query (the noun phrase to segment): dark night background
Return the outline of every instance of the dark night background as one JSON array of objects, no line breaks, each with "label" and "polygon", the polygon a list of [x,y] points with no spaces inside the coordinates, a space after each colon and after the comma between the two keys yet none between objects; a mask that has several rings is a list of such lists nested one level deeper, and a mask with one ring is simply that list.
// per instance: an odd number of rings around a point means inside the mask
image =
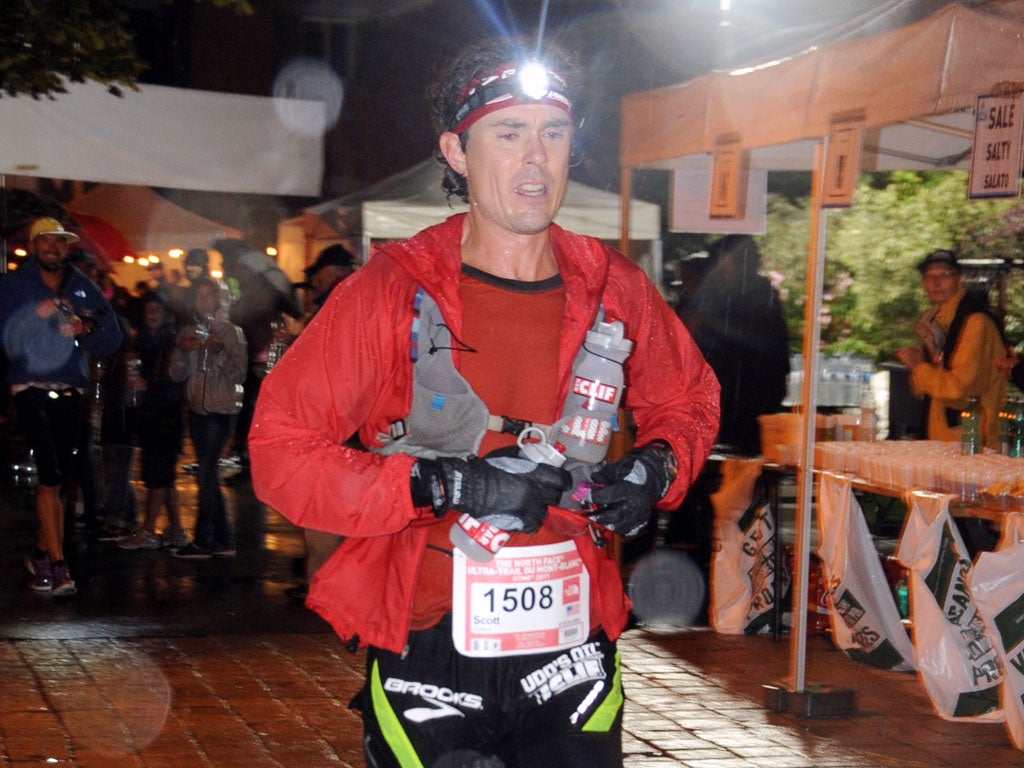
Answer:
[{"label": "dark night background", "polygon": [[[718,0],[465,0],[254,0],[255,14],[244,16],[195,0],[125,0],[140,52],[150,65],[142,81],[155,84],[256,95],[270,95],[275,74],[294,57],[306,56],[327,62],[344,82],[344,102],[340,118],[326,138],[324,199],[348,193],[424,160],[435,146],[423,94],[435,70],[463,45],[486,35],[521,32],[535,35],[546,6],[545,34],[579,51],[586,71],[588,96],[578,112],[586,118],[581,129],[585,158],[572,174],[577,181],[618,192],[619,99],[627,93],[684,81],[711,69],[735,66],[795,52],[830,39],[875,32],[936,10],[943,0],[732,0],[730,11],[722,11]],[[654,172],[636,175],[635,195],[654,200],[667,194],[666,182]]]}]

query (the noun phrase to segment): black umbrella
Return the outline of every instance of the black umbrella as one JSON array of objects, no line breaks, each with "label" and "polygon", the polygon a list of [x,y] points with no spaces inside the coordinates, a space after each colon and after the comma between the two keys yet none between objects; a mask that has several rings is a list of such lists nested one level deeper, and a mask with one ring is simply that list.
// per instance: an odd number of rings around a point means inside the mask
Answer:
[{"label": "black umbrella", "polygon": [[302,308],[293,283],[273,259],[264,252],[239,239],[226,238],[213,241],[213,247],[221,253],[224,266],[225,274],[236,279],[244,291],[245,283],[250,280],[259,280],[275,298],[276,309],[295,317],[301,317]]}]

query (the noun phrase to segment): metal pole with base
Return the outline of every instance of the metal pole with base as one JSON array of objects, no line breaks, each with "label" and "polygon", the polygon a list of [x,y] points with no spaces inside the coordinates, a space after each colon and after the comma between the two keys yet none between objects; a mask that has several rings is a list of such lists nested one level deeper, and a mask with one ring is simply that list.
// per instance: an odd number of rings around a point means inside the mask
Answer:
[{"label": "metal pole with base", "polygon": [[794,575],[792,605],[791,676],[785,680],[764,686],[764,704],[767,709],[808,717],[834,717],[849,716],[855,711],[853,690],[806,683],[806,652],[807,606],[813,496],[813,460],[814,456],[817,402],[818,350],[820,343],[820,311],[822,298],[824,269],[825,213],[822,203],[826,138],[816,146],[814,169],[812,176],[812,197],[803,344],[802,419],[804,442],[798,477],[794,558],[797,571]]}]

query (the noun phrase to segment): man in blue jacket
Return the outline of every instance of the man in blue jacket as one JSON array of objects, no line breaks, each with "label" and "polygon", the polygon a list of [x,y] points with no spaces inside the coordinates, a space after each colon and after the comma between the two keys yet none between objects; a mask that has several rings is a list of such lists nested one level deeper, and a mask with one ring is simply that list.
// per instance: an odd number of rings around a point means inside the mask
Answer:
[{"label": "man in blue jacket", "polygon": [[39,525],[33,550],[26,558],[26,565],[34,578],[32,588],[56,597],[73,595],[76,589],[63,554],[64,516],[60,490],[73,471],[74,451],[87,424],[87,393],[89,385],[89,356],[105,357],[117,350],[123,337],[114,311],[98,287],[79,270],[65,262],[69,245],[79,239],[53,218],[39,218],[32,224],[30,232],[33,254],[22,266],[0,280],[0,335],[8,362],[8,377],[19,427],[36,461],[39,480],[35,503]]}]

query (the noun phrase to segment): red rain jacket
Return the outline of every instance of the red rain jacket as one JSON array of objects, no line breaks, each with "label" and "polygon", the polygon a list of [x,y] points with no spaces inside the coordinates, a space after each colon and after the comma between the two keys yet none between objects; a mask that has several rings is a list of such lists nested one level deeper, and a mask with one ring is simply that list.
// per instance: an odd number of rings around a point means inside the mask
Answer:
[{"label": "red rain jacket", "polygon": [[[413,507],[410,496],[410,470],[415,458],[405,454],[384,456],[343,445],[357,429],[363,445],[379,444],[376,437],[410,409],[412,364],[409,353],[414,295],[420,285],[434,298],[456,337],[461,334],[460,249],[462,213],[405,241],[380,246],[365,266],[341,283],[263,383],[249,437],[253,484],[258,497],[297,525],[337,533],[348,537],[313,579],[307,604],[323,616],[342,638],[398,652],[404,648],[409,630],[413,597],[429,525],[443,524],[427,509]],[[673,446],[680,472],[659,506],[668,509],[678,505],[708,456],[718,427],[719,389],[717,381],[681,322],[636,265],[599,241],[551,226],[551,238],[565,288],[566,304],[559,363],[561,404],[568,391],[573,360],[602,302],[608,320],[621,319],[635,347],[625,366],[625,407],[631,410],[637,426],[637,444],[661,438]],[[594,547],[588,535],[574,537],[591,577],[593,599],[604,630],[615,640],[627,621],[629,605],[615,561],[607,551]]]}]

